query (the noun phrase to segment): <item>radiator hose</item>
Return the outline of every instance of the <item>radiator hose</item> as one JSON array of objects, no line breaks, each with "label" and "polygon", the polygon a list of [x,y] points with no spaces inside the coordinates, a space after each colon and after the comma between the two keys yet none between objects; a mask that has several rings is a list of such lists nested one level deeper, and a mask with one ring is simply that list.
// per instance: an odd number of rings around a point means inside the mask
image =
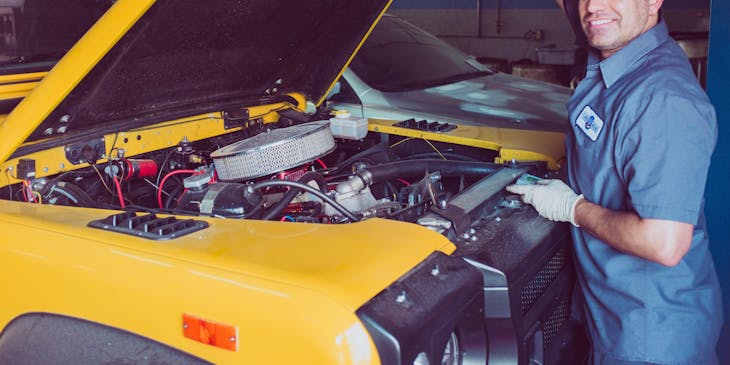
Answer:
[{"label": "radiator hose", "polygon": [[[340,184],[350,184],[369,186],[375,183],[379,183],[391,180],[396,178],[411,177],[421,177],[427,172],[440,172],[442,176],[459,176],[482,177],[494,172],[501,165],[494,163],[462,161],[452,161],[436,159],[429,159],[425,160],[416,160],[400,161],[367,167],[359,170],[355,174],[361,179],[351,179]],[[360,187],[347,188],[343,186],[343,190],[349,190],[353,188],[357,190]],[[360,184],[354,180],[361,180]],[[340,186],[339,184],[337,190],[340,191]]]}]

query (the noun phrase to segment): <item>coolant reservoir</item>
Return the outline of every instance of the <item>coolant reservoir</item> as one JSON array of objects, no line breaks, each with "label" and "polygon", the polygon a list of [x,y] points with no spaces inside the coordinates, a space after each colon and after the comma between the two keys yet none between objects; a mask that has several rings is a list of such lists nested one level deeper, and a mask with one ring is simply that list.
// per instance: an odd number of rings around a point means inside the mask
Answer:
[{"label": "coolant reservoir", "polygon": [[346,110],[336,110],[332,118],[330,118],[330,127],[334,137],[347,139],[358,140],[362,139],[367,135],[368,119],[360,117],[352,117],[350,112]]}]

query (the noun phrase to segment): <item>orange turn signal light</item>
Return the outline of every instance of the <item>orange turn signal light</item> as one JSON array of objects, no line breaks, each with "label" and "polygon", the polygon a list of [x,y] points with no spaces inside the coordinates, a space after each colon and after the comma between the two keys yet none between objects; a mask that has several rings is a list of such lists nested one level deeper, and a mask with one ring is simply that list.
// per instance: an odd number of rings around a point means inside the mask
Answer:
[{"label": "orange turn signal light", "polygon": [[184,337],[191,339],[195,341],[231,351],[237,351],[238,338],[237,334],[237,330],[235,326],[218,323],[206,320],[187,314],[183,314],[183,333]]}]

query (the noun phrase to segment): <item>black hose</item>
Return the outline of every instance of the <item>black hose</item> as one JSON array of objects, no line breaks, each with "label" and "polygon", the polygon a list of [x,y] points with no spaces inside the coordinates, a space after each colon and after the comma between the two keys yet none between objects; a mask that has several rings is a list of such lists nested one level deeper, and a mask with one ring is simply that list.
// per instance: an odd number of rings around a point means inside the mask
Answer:
[{"label": "black hose", "polygon": [[[264,220],[268,220],[274,217],[287,207],[291,202],[299,193],[299,189],[290,189],[279,201],[276,205],[270,208],[264,215],[262,219]],[[327,193],[326,183],[321,174],[309,171],[300,177],[297,182],[304,184],[308,183],[310,181],[315,181],[320,189],[323,193]]]},{"label": "black hose", "polygon": [[174,201],[179,197],[184,189],[185,188],[181,185],[174,187],[172,191],[168,193],[168,195],[164,203],[163,202],[163,207],[169,209],[169,208]]},{"label": "black hose", "polygon": [[284,180],[270,180],[251,184],[250,189],[257,190],[267,187],[276,186],[289,186],[309,192],[323,200],[325,203],[329,204],[334,208],[340,212],[352,222],[357,222],[361,220],[339,203],[324,193],[308,185],[297,182]]},{"label": "black hose", "polygon": [[369,171],[373,183],[382,182],[401,177],[422,177],[427,171],[434,172],[439,171],[442,175],[451,176],[456,176],[460,175],[480,177],[485,176],[497,170],[501,165],[495,163],[481,162],[461,161],[457,162],[437,159],[430,159],[428,160],[414,160],[400,161],[373,166],[368,167],[365,171]]},{"label": "black hose", "polygon": [[[93,170],[87,170],[86,171],[82,170],[73,171],[69,171],[62,173],[54,178],[44,185],[40,192],[42,196],[46,196],[51,187],[55,186],[58,182],[63,180],[70,176],[74,177],[84,177],[93,173]],[[72,178],[68,180],[73,180]]]},{"label": "black hose", "polygon": [[368,159],[365,157],[380,153],[384,153],[389,157],[390,148],[387,144],[383,143],[379,143],[365,150],[360,152],[341,162],[337,164],[337,167],[333,173],[333,174],[341,171],[344,169],[348,168],[354,163],[360,161],[373,161],[372,159]]},{"label": "black hose", "polygon": [[63,182],[59,181],[52,186],[47,194],[49,196],[54,193],[57,193],[65,197],[75,205],[77,206],[84,207],[96,208],[97,204],[84,190],[73,184],[67,182]]}]

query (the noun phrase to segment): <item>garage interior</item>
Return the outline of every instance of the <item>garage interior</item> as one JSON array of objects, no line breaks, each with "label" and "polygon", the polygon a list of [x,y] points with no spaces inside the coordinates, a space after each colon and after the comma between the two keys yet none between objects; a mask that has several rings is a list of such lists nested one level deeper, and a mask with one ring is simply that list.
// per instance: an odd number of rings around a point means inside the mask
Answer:
[{"label": "garage interior", "polygon": [[[531,160],[520,168],[521,160],[517,161],[514,156],[490,155],[484,158],[483,150],[474,145],[465,145],[454,150],[467,156],[478,156],[500,165],[498,172],[483,180],[479,180],[465,189],[463,175],[460,181],[444,179],[450,187],[458,186],[459,193],[442,202],[433,211],[404,209],[397,212],[407,216],[419,215],[418,221],[414,218],[409,223],[416,223],[446,236],[457,247],[453,255],[457,260],[448,255],[434,254],[412,271],[405,279],[397,281],[394,289],[384,290],[357,310],[357,315],[372,336],[378,350],[386,349],[381,355],[382,363],[400,363],[401,353],[409,352],[408,339],[436,333],[440,340],[447,341],[447,347],[431,344],[435,355],[440,351],[458,353],[458,345],[472,357],[464,357],[464,363],[483,363],[486,357],[491,364],[492,359],[531,359],[530,364],[583,363],[588,356],[581,353],[572,357],[564,352],[574,348],[587,349],[589,345],[580,324],[573,323],[570,311],[573,284],[576,280],[575,273],[569,269],[572,265],[571,240],[567,224],[562,225],[537,217],[534,209],[515,200],[514,205],[504,206],[502,200],[506,186],[523,174],[527,176],[547,166],[558,165],[557,159],[536,162]],[[410,22],[469,55],[460,59],[462,65],[465,58],[468,63],[480,64],[494,70],[507,74],[544,82],[534,83],[562,90],[566,96],[577,85],[583,73],[585,52],[576,41],[571,27],[562,10],[558,8],[553,0],[392,0],[387,12]],[[710,246],[723,294],[724,324],[717,347],[720,364],[730,364],[730,326],[730,238],[730,220],[726,206],[730,199],[727,184],[730,167],[730,130],[726,127],[730,121],[730,89],[724,86],[730,84],[730,72],[726,69],[730,62],[730,25],[725,19],[730,18],[730,0],[664,0],[662,14],[668,25],[670,33],[680,45],[687,55],[696,77],[709,96],[717,113],[718,139],[713,156],[705,192],[704,208],[710,239]],[[354,175],[357,157],[370,156],[364,152],[376,149],[375,143],[404,150],[408,149],[408,153],[427,155],[436,153],[446,160],[439,150],[454,140],[434,140],[433,145],[424,137],[411,137],[417,134],[399,134],[401,129],[438,133],[451,131],[454,125],[415,119],[375,118],[364,115],[351,115],[349,110],[332,107],[332,114],[324,114],[334,124],[339,112],[345,122],[356,119],[364,122],[364,128],[358,128],[355,132],[344,130],[337,135],[341,151],[337,158],[327,156],[335,147],[329,146],[301,160],[316,161],[326,170],[337,163],[353,161],[352,176],[336,188],[350,189],[351,180],[362,184],[369,190],[371,174],[392,178],[398,169],[406,170],[406,164],[397,165],[391,170],[381,169],[359,170],[363,175]],[[240,157],[250,150],[222,138],[215,146],[219,144],[232,148],[227,152],[224,147],[209,156],[218,164],[217,171],[207,171],[205,178],[220,179],[221,186],[234,187],[233,182],[250,181],[281,172],[281,180],[286,180],[284,173],[290,171],[288,165],[279,166],[275,169],[243,175],[232,172],[230,177],[224,167],[224,159],[243,161]],[[443,311],[431,327],[419,332],[401,331],[401,322],[411,324],[410,330],[418,329],[420,323],[430,323],[425,314],[433,315],[424,309],[424,317],[411,316],[413,311],[396,311],[411,305],[410,299],[406,298],[406,292],[425,297],[432,296],[435,285],[442,285],[438,291],[442,296],[433,299],[433,303],[459,302],[464,304],[460,311]],[[107,150],[104,138],[90,142],[80,142],[67,146],[65,158],[72,162],[70,150],[78,152],[74,165],[88,163],[94,169],[94,162]],[[264,128],[264,119],[250,119],[261,121],[260,125],[241,121],[249,121],[249,109],[242,109],[242,114],[233,114],[221,109],[220,120],[226,123],[225,128],[240,128],[247,135],[251,126],[252,135],[243,141],[255,141],[255,137],[272,131]],[[199,201],[205,201],[208,191],[201,188],[199,196],[189,192],[187,182],[181,178],[177,182],[182,186],[175,202],[193,213],[198,208],[201,215],[209,213],[211,217],[224,217],[234,211],[214,210],[204,212]],[[357,89],[347,85],[350,69],[338,75],[340,81],[323,93],[321,101],[348,103],[347,97]],[[130,235],[142,235],[111,227],[122,221],[138,218],[135,211],[117,215],[111,215],[105,219],[92,221],[88,227]],[[159,203],[160,213],[174,200],[173,194],[162,203],[162,186],[167,178],[161,180],[162,167],[157,174],[158,192],[154,203]],[[177,146],[168,141],[178,152],[172,151],[165,157],[161,165],[168,163],[169,156],[179,152],[182,156],[193,151],[186,135]],[[443,274],[461,275],[459,291],[447,292],[455,287],[445,282],[429,282]],[[538,92],[549,96],[549,92],[539,90],[525,99],[509,99],[516,104],[549,104],[544,100],[534,98]],[[300,115],[281,113],[284,124],[291,123],[285,127],[293,127],[313,120],[303,121],[296,119]],[[12,11],[3,13],[0,6],[0,15],[7,34],[14,27]],[[306,136],[316,135],[323,130],[330,132],[327,123],[298,132]],[[21,167],[35,175],[36,169],[43,169],[32,160],[32,166],[17,164],[16,178],[21,175]],[[509,334],[491,339],[490,346],[497,344],[486,351],[483,345],[489,332]],[[348,218],[324,223],[357,223],[362,217],[344,214]],[[125,205],[120,185],[114,192],[107,187],[111,197],[118,197],[122,209]],[[235,218],[258,219],[256,208],[245,212]],[[282,212],[280,224],[288,219],[292,222],[323,223],[322,220],[298,221]],[[318,167],[296,162],[297,167],[305,166],[295,172],[305,174],[310,167],[312,173]],[[54,114],[47,119],[66,124],[68,115],[63,115]],[[35,202],[33,191],[29,185],[26,198],[26,189],[22,190],[26,202]],[[493,207],[497,210],[509,210],[510,222],[502,222],[502,212],[490,212]],[[428,192],[435,207],[437,200],[429,182],[423,192]],[[513,238],[515,231],[533,232],[529,238]],[[323,213],[334,216],[350,211],[331,208]],[[419,138],[424,141],[423,146],[412,147],[404,142],[415,140],[420,143]],[[424,181],[441,179],[441,175],[431,177],[426,168]],[[13,189],[8,195],[0,183],[0,193],[13,199]],[[364,139],[368,132],[368,117],[377,121],[370,122],[370,139]],[[555,144],[563,152],[562,134]],[[20,98],[14,103],[5,105],[8,111],[17,106]],[[374,155],[390,157],[387,152],[377,151]],[[273,88],[274,95],[281,84],[280,78]],[[95,143],[101,144],[90,152],[87,147]],[[196,229],[207,229],[208,225],[200,223]],[[117,160],[124,161],[124,149],[119,149],[122,153]],[[350,159],[345,159],[346,153],[357,153]],[[195,187],[209,188],[206,181]],[[454,338],[463,336],[466,340],[460,343]],[[109,155],[118,141],[115,136]],[[434,169],[434,160],[427,160],[431,164],[427,168]],[[65,332],[59,329],[58,338],[65,336]],[[127,138],[122,138],[119,143],[128,144]],[[110,176],[116,177],[116,172],[104,172]],[[373,34],[365,27],[362,34]],[[480,327],[483,319],[488,331]],[[389,119],[402,121],[391,125]],[[263,150],[258,144],[251,150]],[[130,181],[134,167],[130,163]],[[102,184],[105,178],[97,171]],[[383,190],[387,195],[390,191],[387,186]],[[232,339],[236,341],[239,336],[236,332]],[[371,203],[357,201],[354,205]],[[355,70],[355,60],[349,68]],[[262,141],[260,145],[267,146],[268,141]],[[188,329],[188,323],[184,322],[184,330]],[[373,131],[379,132],[379,137],[374,136]],[[136,141],[144,139],[137,134]],[[89,152],[90,158],[80,152]],[[159,161],[163,155],[154,155]],[[180,170],[187,174],[195,171]],[[336,167],[333,171],[338,172],[342,168]],[[50,318],[52,323],[60,318]],[[0,365],[5,362],[0,355]],[[236,190],[236,197],[243,194]],[[499,346],[500,341],[509,345]],[[108,157],[110,167],[113,158]],[[8,174],[8,182],[14,177]],[[29,321],[28,327],[36,326]],[[79,176],[77,182],[86,178]],[[520,265],[529,261],[531,265]],[[429,359],[423,355],[427,365]],[[7,0],[11,4],[17,0]],[[515,117],[517,122],[525,122]],[[509,248],[504,242],[512,244]],[[130,139],[130,145],[136,143]],[[267,96],[271,90],[266,89]],[[65,168],[61,165],[59,172]],[[171,11],[165,14],[176,14]],[[209,345],[205,341],[197,341]],[[279,131],[286,130],[283,126]],[[482,72],[494,73],[488,70]],[[80,332],[88,331],[82,328]],[[224,32],[210,32],[220,34]]]},{"label": "garage interior", "polygon": [[[448,0],[395,0],[389,11],[436,35],[487,65],[516,75],[569,86],[579,54],[570,25],[561,10],[550,0]],[[726,185],[728,177],[727,168],[730,164],[730,132],[726,127],[730,120],[730,90],[722,86],[730,83],[730,74],[726,65],[730,64],[730,49],[726,46],[730,38],[730,26],[724,19],[730,18],[730,3],[718,0],[664,0],[663,10],[670,32],[687,54],[700,82],[706,89],[716,109],[719,129],[718,143],[714,153],[706,190],[705,208],[710,236],[710,245],[723,292],[725,318],[730,318],[730,246],[727,238],[730,234],[730,221],[725,204],[730,200]],[[726,321],[717,349],[721,364],[730,364],[730,327]]]},{"label": "garage interior", "polygon": [[[504,72],[569,86],[571,73],[581,57],[581,48],[575,44],[573,32],[564,14],[551,0],[532,0],[512,1],[490,0],[424,1],[410,0],[395,0],[388,11],[402,17],[453,45],[485,64]],[[710,18],[709,1],[667,0],[663,6],[663,14],[673,36],[687,53],[702,84],[705,85],[706,77],[707,48]]]}]

